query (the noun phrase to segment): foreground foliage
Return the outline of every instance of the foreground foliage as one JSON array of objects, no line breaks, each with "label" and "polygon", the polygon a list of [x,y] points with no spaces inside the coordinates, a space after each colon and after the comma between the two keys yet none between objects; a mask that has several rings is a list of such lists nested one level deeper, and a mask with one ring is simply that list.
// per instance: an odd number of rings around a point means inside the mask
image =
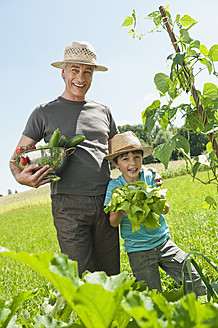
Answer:
[{"label": "foreground foliage", "polygon": [[[212,303],[200,304],[196,301],[194,293],[184,295],[182,290],[174,290],[160,294],[156,291],[148,292],[143,284],[134,283],[134,280],[127,280],[125,272],[115,276],[108,277],[104,272],[84,273],[82,280],[78,276],[77,263],[68,259],[66,255],[62,254],[55,255],[48,252],[42,252],[36,255],[31,255],[26,252],[15,253],[2,247],[0,250],[0,254],[19,261],[28,265],[47,279],[56,287],[60,294],[56,296],[52,295],[45,305],[43,314],[37,314],[32,318],[26,312],[17,319],[15,312],[18,306],[25,300],[36,296],[37,291],[21,291],[11,302],[0,301],[0,327],[85,327],[89,328],[94,327],[102,328],[113,327],[166,327],[170,328],[177,327],[216,327],[218,322],[218,310],[217,303]],[[212,300],[217,301],[216,297]]]}]

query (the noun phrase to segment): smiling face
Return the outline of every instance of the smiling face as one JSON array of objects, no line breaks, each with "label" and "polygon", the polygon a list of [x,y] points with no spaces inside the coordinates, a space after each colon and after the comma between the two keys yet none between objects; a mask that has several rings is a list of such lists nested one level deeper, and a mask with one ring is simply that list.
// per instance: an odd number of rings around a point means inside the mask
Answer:
[{"label": "smiling face", "polygon": [[119,168],[123,175],[123,176],[127,183],[135,182],[136,181],[140,181],[140,172],[142,165],[142,159],[143,159],[141,151],[131,151],[133,152],[129,152],[119,155],[116,162],[113,162],[117,169],[118,168]]},{"label": "smiling face", "polygon": [[83,101],[85,98],[85,96],[91,85],[94,68],[92,65],[81,64],[75,63],[67,63],[66,68],[62,70],[62,77],[64,78],[65,82],[65,90],[63,94],[62,95],[63,98],[73,101]]}]

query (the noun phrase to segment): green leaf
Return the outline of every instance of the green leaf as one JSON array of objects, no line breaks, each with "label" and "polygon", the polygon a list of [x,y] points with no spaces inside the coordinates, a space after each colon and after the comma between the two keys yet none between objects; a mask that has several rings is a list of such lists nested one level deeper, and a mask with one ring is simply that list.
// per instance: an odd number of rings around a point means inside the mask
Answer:
[{"label": "green leaf", "polygon": [[198,131],[200,131],[204,128],[204,124],[198,110],[195,110],[187,114],[187,123],[190,125],[191,129]]},{"label": "green leaf", "polygon": [[183,52],[178,52],[180,53],[176,53],[171,55],[166,58],[169,59],[170,59],[177,64],[181,66],[183,66],[185,57],[186,54]]},{"label": "green leaf", "polygon": [[15,312],[20,304],[24,301],[30,299],[34,297],[38,294],[38,291],[22,291],[12,299],[8,305],[5,304],[5,308],[0,310],[0,327],[3,328],[7,328],[10,323]]},{"label": "green leaf", "polygon": [[193,40],[195,41],[191,42],[189,48],[195,48],[200,49],[200,41],[198,40]]},{"label": "green leaf", "polygon": [[204,98],[208,101],[211,101],[217,99],[218,95],[218,89],[216,85],[212,83],[205,83],[204,86],[203,90],[203,94]]},{"label": "green leaf", "polygon": [[190,145],[188,140],[184,137],[180,135],[177,135],[173,137],[172,140],[175,141],[175,144],[177,148],[182,149],[183,149],[186,154],[189,154],[190,152]]},{"label": "green leaf", "polygon": [[101,285],[93,284],[85,284],[77,288],[77,292],[74,298],[75,310],[79,316],[83,323],[85,327],[90,328],[96,327],[101,328],[105,328],[110,327],[113,320],[116,315],[116,313],[120,311],[121,303],[125,291],[129,290],[129,289],[133,282],[132,280],[126,281],[116,288],[114,292],[110,292],[104,289]]},{"label": "green leaf", "polygon": [[[131,315],[133,317],[137,324],[138,325],[134,327],[150,327],[155,328],[168,327],[164,324],[166,323],[164,316],[163,316],[161,311],[156,311],[156,307],[157,307],[153,300],[151,299],[147,292],[130,291],[127,296],[123,304],[125,311]],[[165,302],[165,307],[168,307],[170,303]]]},{"label": "green leaf", "polygon": [[213,61],[218,61],[218,45],[213,45],[210,49],[208,55],[209,58]]},{"label": "green leaf", "polygon": [[200,58],[199,60],[202,64],[206,65],[209,73],[210,75],[212,71],[212,66],[211,62],[210,62],[205,58]]},{"label": "green leaf", "polygon": [[195,24],[197,23],[193,18],[188,15],[184,15],[180,20],[180,22],[183,26],[187,27],[185,26],[190,26],[191,24]]},{"label": "green leaf", "polygon": [[192,168],[193,180],[194,180],[199,169],[201,165],[201,163],[199,162],[195,162],[195,163]]},{"label": "green leaf", "polygon": [[209,203],[209,208],[211,209],[215,209],[217,206],[217,204],[215,200],[212,196],[207,196],[205,199],[205,201],[208,205]]},{"label": "green leaf", "polygon": [[[51,266],[51,263],[54,258],[54,254],[47,252],[42,252],[35,255],[33,254],[29,254],[25,252],[16,253],[8,250],[0,246],[0,254],[16,260],[27,265],[50,281],[59,291],[68,303],[72,305],[72,299],[75,293],[76,289],[78,285],[84,283],[76,279],[77,275],[72,280],[72,273],[68,274],[72,268],[72,262],[74,261],[69,260],[65,254],[59,254],[55,256],[55,261],[57,261],[57,257],[64,258],[63,262],[65,266],[65,270],[69,266],[69,270],[66,270],[66,274],[60,271],[59,264],[62,260],[58,261],[57,268],[56,272],[52,272],[50,268],[54,271],[54,266],[57,264],[53,263]],[[60,277],[59,272],[61,275]]]},{"label": "green leaf", "polygon": [[204,45],[200,45],[199,49],[204,56],[208,56],[208,50],[206,46]]},{"label": "green leaf", "polygon": [[84,277],[84,282],[91,284],[97,284],[102,285],[103,288],[108,291],[113,292],[115,291],[117,287],[121,286],[126,280],[127,273],[125,272],[123,272],[117,275],[111,276],[108,277],[105,272],[102,271],[100,272],[87,273]]},{"label": "green leaf", "polygon": [[153,101],[152,105],[148,106],[141,114],[142,115],[142,119],[144,126],[146,132],[149,133],[151,132],[156,122],[159,118],[159,115],[158,110],[160,107],[160,101],[158,100],[154,100],[156,101]]},{"label": "green leaf", "polygon": [[175,302],[182,298],[184,294],[183,292],[183,288],[179,288],[181,289],[172,289],[168,291],[169,290],[164,291],[162,294],[167,300],[169,302]]},{"label": "green leaf", "polygon": [[218,125],[217,125],[212,122],[208,122],[204,128],[201,132],[204,134],[208,134],[213,133],[218,130]]},{"label": "green leaf", "polygon": [[182,42],[190,44],[188,43],[190,43],[194,40],[192,39],[191,39],[187,30],[185,29],[180,29],[180,38]]},{"label": "green leaf", "polygon": [[172,139],[166,143],[158,145],[159,146],[155,147],[153,154],[153,156],[157,158],[164,164],[165,168],[166,169],[167,169],[170,158],[173,151],[175,147],[175,140],[172,140]]},{"label": "green leaf", "polygon": [[169,89],[170,84],[170,80],[169,76],[165,75],[167,74],[161,73],[157,73],[154,78],[154,82],[156,86],[157,90],[158,90],[163,94],[165,94]]},{"label": "green leaf", "polygon": [[127,16],[124,21],[124,22],[121,27],[125,26],[129,26],[133,24],[133,18],[129,16]]},{"label": "green leaf", "polygon": [[213,149],[212,143],[210,142],[209,141],[206,145],[206,148],[207,152],[211,152]]},{"label": "green leaf", "polygon": [[[57,320],[47,315],[43,316],[37,314],[34,318],[35,325],[33,326],[36,328],[55,328],[70,327],[74,327],[68,324]],[[73,326],[76,328],[77,326]]]}]

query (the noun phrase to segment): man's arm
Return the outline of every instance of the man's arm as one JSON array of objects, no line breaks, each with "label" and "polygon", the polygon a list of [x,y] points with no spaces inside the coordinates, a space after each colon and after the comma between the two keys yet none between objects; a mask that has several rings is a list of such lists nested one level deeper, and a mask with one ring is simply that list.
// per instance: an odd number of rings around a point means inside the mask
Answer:
[{"label": "man's arm", "polygon": [[[45,176],[53,169],[47,165],[46,165],[39,169],[39,165],[37,164],[33,164],[29,165],[23,169],[16,163],[15,163],[14,159],[17,155],[15,150],[13,154],[12,155],[10,162],[10,167],[11,171],[15,178],[17,182],[23,185],[25,185],[36,188],[40,186],[41,185],[45,184],[51,180],[50,178],[45,180]],[[16,148],[16,149],[22,146],[24,147],[30,144],[35,146],[36,142],[36,141],[30,138],[23,135],[22,136]]]}]

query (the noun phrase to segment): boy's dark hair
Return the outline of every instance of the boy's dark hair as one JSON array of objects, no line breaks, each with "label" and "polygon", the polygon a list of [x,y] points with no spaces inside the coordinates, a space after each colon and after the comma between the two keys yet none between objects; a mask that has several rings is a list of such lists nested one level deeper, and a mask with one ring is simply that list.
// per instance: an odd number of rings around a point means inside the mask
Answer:
[{"label": "boy's dark hair", "polygon": [[142,153],[141,154],[143,158],[143,151],[141,150],[134,150],[132,151],[128,151],[119,155],[113,159],[113,161],[116,165],[117,163],[118,157],[122,157],[121,158],[125,156],[129,153],[132,152],[134,154]]}]

